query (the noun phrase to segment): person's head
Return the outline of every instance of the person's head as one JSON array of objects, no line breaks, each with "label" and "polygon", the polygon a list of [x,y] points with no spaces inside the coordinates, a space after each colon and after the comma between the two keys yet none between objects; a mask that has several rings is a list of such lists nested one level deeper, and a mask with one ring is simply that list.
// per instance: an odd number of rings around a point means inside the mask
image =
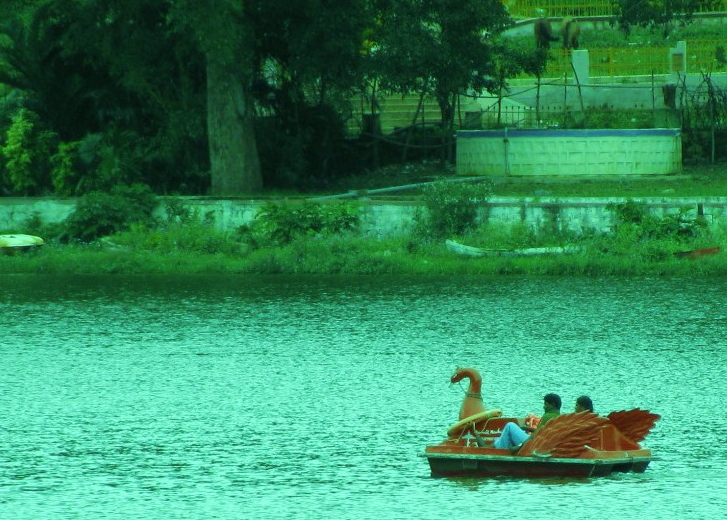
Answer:
[{"label": "person's head", "polygon": [[584,411],[593,412],[593,404],[591,398],[587,396],[583,395],[578,397],[576,401],[575,408],[575,413],[579,413]]},{"label": "person's head", "polygon": [[562,402],[560,396],[553,393],[549,393],[544,396],[544,409],[546,412],[553,411],[560,411],[561,406]]}]

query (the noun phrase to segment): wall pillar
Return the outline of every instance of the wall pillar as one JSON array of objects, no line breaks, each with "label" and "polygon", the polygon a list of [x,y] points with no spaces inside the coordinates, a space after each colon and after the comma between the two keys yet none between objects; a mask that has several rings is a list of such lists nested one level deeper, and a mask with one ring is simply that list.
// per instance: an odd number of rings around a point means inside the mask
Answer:
[{"label": "wall pillar", "polygon": [[677,76],[682,75],[686,75],[687,71],[686,52],[686,41],[678,41],[675,47],[669,49],[669,72]]},{"label": "wall pillar", "polygon": [[580,85],[588,85],[590,82],[589,57],[589,52],[586,48],[582,50],[573,50],[571,54],[571,59],[574,71],[577,77],[577,80]]}]

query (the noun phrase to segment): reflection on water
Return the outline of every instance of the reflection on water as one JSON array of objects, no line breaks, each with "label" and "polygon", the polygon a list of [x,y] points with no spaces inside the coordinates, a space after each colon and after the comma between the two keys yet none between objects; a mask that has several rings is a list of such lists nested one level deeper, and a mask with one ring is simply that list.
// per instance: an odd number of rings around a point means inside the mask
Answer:
[{"label": "reflection on water", "polygon": [[[435,519],[486,513],[498,504],[503,515],[538,511],[547,503],[560,518],[607,518],[628,515],[650,518],[703,518],[721,514],[718,501],[726,490],[727,451],[715,449],[727,435],[727,419],[719,413],[727,371],[723,334],[727,323],[727,281],[651,280],[577,280],[529,278],[438,280],[367,278],[292,278],[248,279],[145,277],[54,278],[10,276],[0,292],[0,343],[3,422],[0,431],[0,508],[3,518],[325,518],[352,519],[373,517]],[[465,387],[447,385],[455,365],[473,365],[483,371],[485,404],[518,415],[540,411],[543,393],[560,392],[568,412],[578,394],[592,395],[598,413],[641,406],[664,416],[646,442],[660,457],[645,473],[590,480],[432,479],[422,452],[425,444],[439,442],[457,415]]]}]

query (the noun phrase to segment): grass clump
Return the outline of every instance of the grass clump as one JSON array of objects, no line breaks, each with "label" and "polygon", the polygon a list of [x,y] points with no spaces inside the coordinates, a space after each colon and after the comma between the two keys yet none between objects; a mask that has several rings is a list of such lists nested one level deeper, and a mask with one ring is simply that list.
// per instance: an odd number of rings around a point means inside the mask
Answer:
[{"label": "grass clump", "polygon": [[[655,238],[644,239],[642,233],[631,226],[623,226],[620,230],[604,235],[590,234],[579,236],[563,233],[555,235],[539,234],[536,243],[544,246],[575,245],[579,250],[572,254],[526,257],[493,257],[473,258],[459,256],[446,249],[443,241],[421,241],[410,236],[381,240],[375,237],[349,234],[297,238],[287,245],[253,248],[232,236],[227,238],[233,245],[229,249],[210,252],[198,248],[194,251],[164,247],[164,252],[142,240],[132,247],[109,247],[101,243],[87,244],[54,244],[20,255],[0,257],[0,273],[64,274],[219,274],[238,275],[271,274],[441,276],[524,275],[553,276],[727,276],[727,257],[724,253],[698,259],[679,259],[672,253],[704,246],[727,246],[724,234],[708,233],[694,239]],[[530,246],[522,229],[484,226],[459,239],[466,243],[496,249],[511,249],[515,246]],[[487,237],[483,242],[476,242],[474,237]],[[129,237],[142,231],[127,232]],[[120,234],[112,239],[122,242]]]}]

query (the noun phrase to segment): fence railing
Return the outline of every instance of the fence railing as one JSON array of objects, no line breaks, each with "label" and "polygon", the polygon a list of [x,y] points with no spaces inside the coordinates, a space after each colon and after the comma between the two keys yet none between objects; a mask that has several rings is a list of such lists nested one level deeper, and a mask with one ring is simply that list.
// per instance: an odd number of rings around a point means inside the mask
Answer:
[{"label": "fence railing", "polygon": [[613,16],[613,8],[610,0],[594,0],[587,4],[557,0],[513,0],[505,2],[510,15],[517,18],[535,18],[540,16],[557,17],[571,16],[576,17],[607,16]]},{"label": "fence railing", "polygon": [[[670,73],[668,48],[663,46],[633,46],[625,47],[593,48],[589,49],[590,73],[591,77],[607,77],[637,75],[666,74]],[[689,40],[687,49],[686,64],[688,73],[709,72],[727,72],[727,56],[725,50],[727,46],[727,40]],[[570,51],[554,47],[550,52],[550,58],[544,77],[561,77],[565,75],[572,76]]]},{"label": "fence railing", "polygon": [[[494,104],[478,113],[459,114],[455,121],[455,127],[459,129],[490,129],[506,127],[527,128],[589,128],[587,127],[629,129],[678,126],[678,122],[671,113],[660,108],[656,109],[643,109],[617,110],[589,107],[583,110],[565,107],[556,108],[552,106],[544,107],[537,110],[533,107],[502,106],[499,110]],[[578,95],[573,91],[572,96]]]},{"label": "fence railing", "polygon": [[[609,0],[592,0],[585,4],[581,2],[570,2],[566,0],[505,0],[505,4],[511,16],[522,18],[532,18],[544,15],[551,17],[563,17],[567,16],[580,17],[605,16],[613,16],[613,3]],[[703,0],[695,12],[700,13],[727,12],[727,0]]]}]

